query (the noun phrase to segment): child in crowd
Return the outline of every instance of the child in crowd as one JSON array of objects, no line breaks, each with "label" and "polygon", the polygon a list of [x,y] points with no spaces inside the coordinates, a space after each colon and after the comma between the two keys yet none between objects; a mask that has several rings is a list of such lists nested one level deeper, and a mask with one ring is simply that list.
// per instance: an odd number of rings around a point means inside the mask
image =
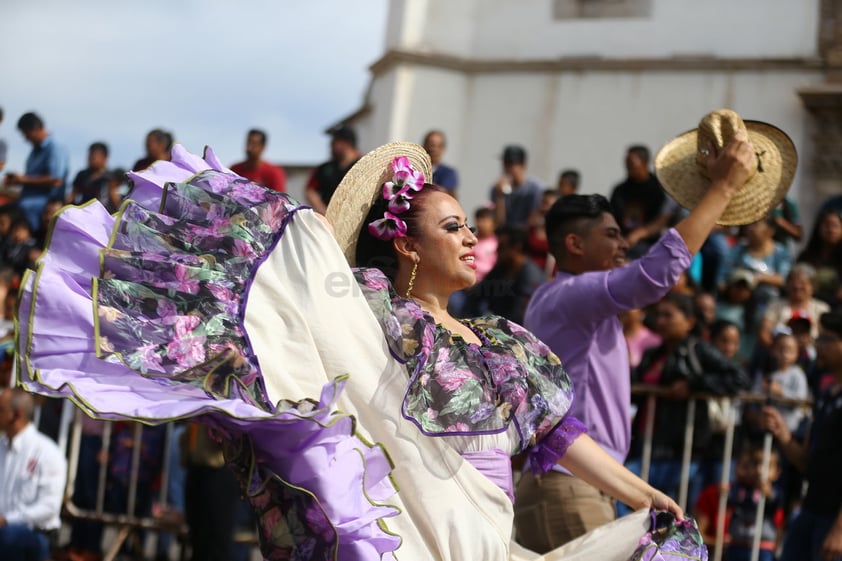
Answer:
[{"label": "child in crowd", "polygon": [[760,506],[761,498],[765,497],[762,522],[760,529],[760,542],[759,561],[773,561],[784,518],[783,510],[778,494],[773,485],[780,475],[778,451],[772,449],[769,459],[768,470],[766,480],[762,479],[764,454],[762,446],[748,442],[741,451],[735,470],[735,482],[731,487],[728,494],[728,532],[729,538],[724,557],[725,561],[747,561],[751,558],[752,546],[755,538],[757,513]]},{"label": "child in crowd", "polygon": [[736,357],[738,362],[744,365],[748,363],[753,353],[756,340],[755,329],[756,323],[753,290],[755,283],[753,274],[749,271],[738,268],[729,275],[725,288],[720,294],[716,304],[716,318],[728,321],[737,326],[740,333],[740,346]]},{"label": "child in crowd", "polygon": [[35,247],[35,241],[32,235],[31,227],[28,221],[24,218],[18,218],[13,222],[5,239],[0,244],[0,265],[11,267],[18,276],[22,275],[27,268],[31,265],[31,258],[30,253]]},{"label": "child in crowd", "polygon": [[[799,350],[797,341],[789,329],[778,333],[773,339],[771,353],[774,369],[767,375],[758,380],[755,391],[768,394],[772,397],[795,399],[807,399],[810,395],[806,375],[797,363]],[[790,431],[795,433],[804,415],[800,407],[789,405],[780,405],[778,408],[785,420]]]}]

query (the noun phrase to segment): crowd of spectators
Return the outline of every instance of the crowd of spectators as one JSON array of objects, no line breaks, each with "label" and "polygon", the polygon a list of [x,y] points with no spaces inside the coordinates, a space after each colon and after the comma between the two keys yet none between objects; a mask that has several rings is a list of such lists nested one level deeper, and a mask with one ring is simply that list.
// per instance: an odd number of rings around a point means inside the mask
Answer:
[{"label": "crowd of spectators", "polygon": [[[631,380],[665,389],[653,412],[640,400],[632,423],[633,443],[628,465],[639,470],[643,429],[649,415],[656,415],[650,474],[655,486],[677,496],[688,396],[695,391],[727,396],[748,390],[771,398],[814,399],[834,381],[815,357],[821,315],[842,305],[842,195],[828,200],[812,220],[803,221],[794,198],[786,197],[770,215],[748,226],[715,229],[669,295],[650,307],[625,311],[619,317],[628,346]],[[136,447],[141,449],[141,469],[136,480],[135,516],[166,516],[180,522],[183,510],[205,547],[225,533],[220,551],[230,554],[231,535],[220,528],[234,526],[239,505],[232,479],[221,471],[220,452],[191,426],[177,425],[183,447],[166,450],[162,431],[147,428],[138,442],[131,423],[117,423],[105,447],[101,424],[85,420],[73,501],[82,509],[95,508],[98,467],[107,461],[107,509],[126,513],[131,458]],[[543,218],[558,199],[584,192],[581,172],[568,167],[560,172],[554,187],[528,173],[528,152],[523,146],[509,145],[502,148],[500,177],[490,186],[488,203],[475,210],[477,285],[450,301],[453,314],[462,318],[493,312],[520,324],[533,292],[557,274],[557,265],[549,250]],[[47,244],[49,220],[65,205],[98,200],[111,212],[117,212],[128,189],[123,169],[109,166],[109,146],[100,140],[89,144],[86,166],[69,182],[68,155],[37,114],[21,115],[16,126],[32,147],[22,174],[5,170],[6,146],[0,139],[0,170],[6,171],[0,198],[0,295],[7,348],[18,285],[26,268],[32,268]],[[662,189],[651,167],[650,151],[643,145],[631,145],[625,155],[626,177],[610,191],[610,208],[628,245],[626,260],[638,259],[686,213]],[[718,490],[724,429],[717,399],[696,407],[689,510],[698,516],[708,536],[716,513],[710,511],[711,489]],[[342,177],[360,157],[355,130],[343,125],[331,130],[330,159],[312,170],[304,196],[315,210],[323,213]],[[753,464],[764,429],[760,407],[748,405],[742,409],[739,427],[735,485],[729,495],[729,520],[746,518],[746,487],[757,483]],[[783,454],[774,454],[768,493],[773,509],[772,528],[780,528],[801,499],[801,475]],[[285,170],[261,158],[269,137],[262,129],[247,132],[244,161],[231,166],[239,174],[278,191],[286,190]],[[458,198],[460,190],[458,167],[446,164],[446,136],[442,130],[430,130],[421,140],[433,163],[433,180]],[[68,559],[94,561],[102,556],[102,524],[77,519],[64,552]],[[171,132],[155,129],[146,134],[145,153],[130,169],[139,170],[170,156],[174,138]],[[783,402],[778,406],[794,439],[805,439],[810,419],[801,406]],[[152,497],[160,491],[161,469],[168,454],[171,505],[153,505]],[[167,539],[158,550],[159,560],[168,558]],[[210,486],[232,492],[208,494],[202,491]],[[0,386],[8,386],[8,359]],[[805,237],[803,223],[813,224]]]}]

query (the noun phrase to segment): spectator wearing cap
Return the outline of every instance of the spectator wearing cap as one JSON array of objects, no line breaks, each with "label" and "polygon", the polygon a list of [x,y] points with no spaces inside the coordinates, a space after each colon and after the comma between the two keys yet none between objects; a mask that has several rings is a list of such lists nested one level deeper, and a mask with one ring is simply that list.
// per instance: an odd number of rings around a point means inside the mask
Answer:
[{"label": "spectator wearing cap", "polygon": [[767,306],[760,324],[758,332],[758,343],[765,348],[769,348],[776,328],[786,325],[794,316],[809,318],[812,324],[811,333],[813,338],[818,337],[818,327],[816,319],[823,313],[830,311],[828,304],[813,297],[814,291],[813,279],[815,278],[815,269],[811,266],[804,263],[795,265],[786,277],[785,298],[774,300]]},{"label": "spectator wearing cap", "polygon": [[355,131],[347,125],[340,125],[330,130],[331,140],[330,147],[331,159],[315,168],[312,173],[306,185],[306,195],[308,202],[317,213],[324,214],[329,203],[337,187],[348,171],[356,162],[361,155],[357,147],[357,136]]},{"label": "spectator wearing cap", "polygon": [[258,184],[279,192],[284,192],[286,184],[286,174],[284,169],[262,159],[262,156],[267,144],[267,135],[265,131],[258,129],[250,129],[247,134],[245,151],[247,160],[232,165],[231,170],[235,173]]},{"label": "spectator wearing cap", "polygon": [[496,183],[492,186],[490,196],[495,208],[495,216],[498,226],[504,225],[526,227],[532,213],[540,207],[541,197],[546,187],[542,182],[534,178],[527,176],[527,152],[522,146],[516,145],[505,146],[502,156],[502,163],[503,173]]},{"label": "spectator wearing cap", "polygon": [[446,145],[446,139],[444,133],[438,130],[431,130],[425,136],[423,142],[423,146],[430,158],[432,166],[432,183],[440,186],[444,188],[452,195],[456,197],[459,183],[458,172],[453,168],[442,163],[442,159]]}]

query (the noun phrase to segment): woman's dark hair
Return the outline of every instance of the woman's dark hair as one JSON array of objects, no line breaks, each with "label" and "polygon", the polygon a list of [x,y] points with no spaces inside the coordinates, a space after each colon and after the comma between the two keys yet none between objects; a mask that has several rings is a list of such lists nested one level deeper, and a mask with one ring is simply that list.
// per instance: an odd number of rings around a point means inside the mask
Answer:
[{"label": "woman's dark hair", "polygon": [[727,329],[733,327],[739,331],[739,327],[733,322],[725,319],[717,319],[711,324],[710,329],[710,339],[712,340],[719,336],[723,332]]},{"label": "woman's dark hair", "polygon": [[[371,267],[380,269],[393,283],[397,272],[398,261],[392,240],[382,240],[375,237],[368,231],[368,224],[383,217],[389,202],[381,196],[378,188],[378,194],[376,199],[363,222],[357,241],[355,264],[359,267]],[[437,185],[426,183],[410,202],[410,208],[398,216],[407,224],[407,236],[418,237],[420,233],[419,216],[426,204],[427,199],[430,193],[435,192],[448,193],[445,189]]]},{"label": "woman's dark hair", "polygon": [[[804,249],[798,256],[797,261],[801,261],[816,265],[821,265],[824,258],[822,251],[823,242],[820,238],[819,232],[822,223],[827,217],[832,215],[842,220],[842,214],[832,209],[825,209],[817,218],[814,224],[808,241]],[[834,256],[842,257],[842,243],[839,243],[834,249]]]},{"label": "woman's dark hair", "polygon": [[689,319],[695,319],[693,298],[685,294],[673,293],[668,293],[662,300],[662,302],[671,304],[682,314]]}]

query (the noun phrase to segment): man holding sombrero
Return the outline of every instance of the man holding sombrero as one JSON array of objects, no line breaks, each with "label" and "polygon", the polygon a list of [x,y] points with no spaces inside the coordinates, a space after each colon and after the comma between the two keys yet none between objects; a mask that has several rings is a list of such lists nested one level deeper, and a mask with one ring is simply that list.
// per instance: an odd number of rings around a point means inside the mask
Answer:
[{"label": "man holding sombrero", "polygon": [[[781,201],[793,179],[797,158],[793,144],[783,132],[768,124],[743,120],[732,110],[717,110],[705,116],[697,128],[674,139],[661,150],[655,160],[655,172],[667,192],[692,212],[674,228],[669,230],[643,258],[626,265],[627,242],[623,239],[608,202],[602,195],[574,195],[560,199],[546,215],[547,238],[559,269],[557,278],[537,289],[525,315],[525,326],[550,346],[561,359],[573,382],[577,398],[570,412],[585,423],[591,436],[619,461],[625,461],[630,445],[630,384],[627,348],[617,314],[654,303],[668,293],[716,224],[735,225],[757,221]],[[516,519],[519,541],[535,551],[547,551],[615,518],[613,500],[560,469],[538,478],[526,473],[517,488]]]}]

